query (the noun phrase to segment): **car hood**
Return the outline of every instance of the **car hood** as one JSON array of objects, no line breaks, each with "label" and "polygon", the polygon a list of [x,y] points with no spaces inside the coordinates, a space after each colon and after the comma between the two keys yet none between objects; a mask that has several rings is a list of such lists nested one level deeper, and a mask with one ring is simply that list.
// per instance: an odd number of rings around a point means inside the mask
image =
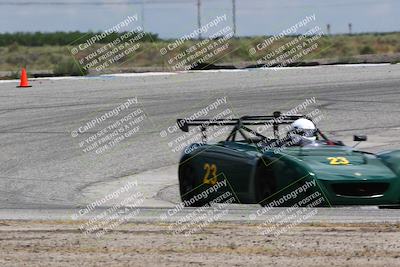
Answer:
[{"label": "car hood", "polygon": [[354,150],[348,147],[333,147],[331,148],[307,148],[289,149],[284,153],[294,157],[299,161],[308,166],[308,167],[319,179],[324,180],[371,180],[392,179],[396,179],[397,175],[381,161],[378,157],[373,154]]}]

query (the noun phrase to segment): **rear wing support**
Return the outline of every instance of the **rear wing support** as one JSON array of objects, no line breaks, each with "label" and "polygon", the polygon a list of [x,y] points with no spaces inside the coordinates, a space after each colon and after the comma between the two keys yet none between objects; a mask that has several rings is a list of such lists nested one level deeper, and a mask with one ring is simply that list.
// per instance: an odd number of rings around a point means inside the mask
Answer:
[{"label": "rear wing support", "polygon": [[305,115],[291,115],[289,116],[283,115],[278,111],[274,112],[272,116],[244,116],[240,118],[226,119],[197,119],[193,120],[181,119],[177,119],[177,123],[179,128],[184,132],[189,132],[189,127],[198,127],[202,133],[202,139],[205,144],[207,140],[206,130],[208,126],[234,126],[231,132],[227,137],[226,141],[235,141],[237,136],[238,131],[245,140],[250,141],[249,137],[244,133],[247,132],[261,138],[266,138],[265,136],[245,126],[252,126],[263,125],[274,128],[273,129],[275,139],[279,139],[279,126],[293,123],[296,120],[300,118],[305,118]]}]

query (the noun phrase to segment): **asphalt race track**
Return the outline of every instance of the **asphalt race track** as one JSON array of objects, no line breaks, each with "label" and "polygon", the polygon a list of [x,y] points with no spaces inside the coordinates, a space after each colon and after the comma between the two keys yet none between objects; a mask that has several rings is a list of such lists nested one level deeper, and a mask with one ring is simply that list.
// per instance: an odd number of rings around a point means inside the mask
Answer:
[{"label": "asphalt race track", "polygon": [[[40,79],[32,81],[33,88],[16,88],[16,82],[0,82],[0,202],[0,218],[18,217],[21,212],[12,212],[16,209],[25,209],[34,215],[36,210],[49,210],[62,217],[63,211],[90,203],[119,188],[128,182],[137,181],[137,190],[143,193],[145,198],[142,205],[152,211],[172,206],[179,202],[177,174],[177,164],[181,153],[172,151],[168,143],[183,133],[177,131],[162,137],[162,133],[175,124],[177,118],[191,115],[221,98],[226,97],[226,105],[236,115],[265,115],[277,110],[288,111],[311,98],[315,98],[316,102],[312,109],[318,108],[325,116],[318,125],[326,133],[353,146],[352,134],[367,134],[369,140],[358,147],[373,152],[400,147],[400,64],[392,65],[334,66],[267,70],[196,72],[170,74],[120,75],[86,78]],[[113,122],[114,118],[109,118],[104,124],[73,137],[70,133],[124,103],[129,99],[137,99],[136,104],[146,115],[139,131],[103,153],[84,152],[81,146],[85,139]],[[357,220],[368,214],[369,218],[380,218],[387,221],[400,220],[400,213],[395,210],[381,210],[372,207],[366,212],[364,208],[338,208],[325,213],[327,218],[341,218],[346,214],[360,215]],[[233,207],[236,218],[248,219],[244,206]]]}]

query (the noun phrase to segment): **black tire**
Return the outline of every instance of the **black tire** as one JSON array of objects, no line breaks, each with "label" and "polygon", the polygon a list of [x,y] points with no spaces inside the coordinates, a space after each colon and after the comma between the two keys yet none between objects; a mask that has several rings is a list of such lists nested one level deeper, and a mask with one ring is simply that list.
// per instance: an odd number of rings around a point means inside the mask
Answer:
[{"label": "black tire", "polygon": [[185,164],[184,166],[180,166],[179,169],[179,186],[181,199],[183,203],[184,203],[186,207],[200,207],[205,205],[206,203],[203,201],[194,201],[193,203],[193,198],[196,193],[194,193],[198,190],[193,190],[198,186],[199,186],[197,177],[196,176],[194,167],[190,164]]}]

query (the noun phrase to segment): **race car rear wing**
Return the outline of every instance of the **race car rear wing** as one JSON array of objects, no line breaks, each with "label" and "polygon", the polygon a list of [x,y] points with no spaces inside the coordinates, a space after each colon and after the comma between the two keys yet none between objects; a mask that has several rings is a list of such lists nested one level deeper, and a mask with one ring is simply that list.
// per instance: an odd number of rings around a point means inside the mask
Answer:
[{"label": "race car rear wing", "polygon": [[250,139],[245,135],[244,131],[248,132],[252,134],[261,138],[266,138],[266,137],[255,131],[245,126],[265,125],[274,127],[273,128],[275,138],[279,139],[279,125],[291,124],[295,121],[300,118],[308,118],[304,115],[293,115],[287,116],[276,110],[271,116],[244,116],[240,118],[228,119],[196,119],[192,120],[184,119],[177,119],[177,123],[180,129],[184,132],[189,132],[189,127],[196,126],[200,127],[203,135],[203,141],[205,142],[207,137],[205,133],[207,127],[212,126],[234,126],[233,129],[226,140],[229,141],[235,141],[236,133],[239,132],[246,140]]}]

